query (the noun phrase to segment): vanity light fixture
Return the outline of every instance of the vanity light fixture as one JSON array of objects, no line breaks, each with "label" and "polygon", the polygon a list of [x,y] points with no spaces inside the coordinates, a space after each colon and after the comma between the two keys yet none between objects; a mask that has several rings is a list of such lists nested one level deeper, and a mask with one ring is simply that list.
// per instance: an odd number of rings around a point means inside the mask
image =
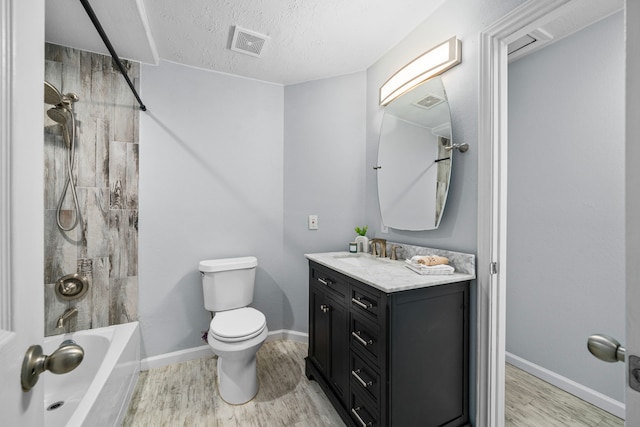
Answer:
[{"label": "vanity light fixture", "polygon": [[461,62],[461,42],[455,36],[431,49],[412,61],[397,72],[384,83],[380,89],[379,100],[380,105],[384,106],[388,104],[393,100],[408,91],[425,81],[446,71]]}]

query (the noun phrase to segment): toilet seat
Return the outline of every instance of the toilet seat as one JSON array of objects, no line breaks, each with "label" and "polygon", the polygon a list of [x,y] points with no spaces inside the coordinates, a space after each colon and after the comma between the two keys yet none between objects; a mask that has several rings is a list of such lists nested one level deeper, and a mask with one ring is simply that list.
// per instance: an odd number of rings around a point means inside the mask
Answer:
[{"label": "toilet seat", "polygon": [[235,342],[248,340],[259,335],[266,328],[266,319],[263,313],[251,307],[242,308],[219,312],[214,317],[211,322],[209,331],[213,338],[223,342]]}]

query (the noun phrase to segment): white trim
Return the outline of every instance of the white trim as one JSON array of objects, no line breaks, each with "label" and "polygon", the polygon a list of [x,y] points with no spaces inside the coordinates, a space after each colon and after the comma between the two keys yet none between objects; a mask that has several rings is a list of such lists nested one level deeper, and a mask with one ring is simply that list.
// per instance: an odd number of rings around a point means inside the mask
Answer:
[{"label": "white trim", "polygon": [[506,362],[559,388],[612,414],[623,419],[625,418],[625,407],[624,403],[618,401],[597,391],[583,385],[529,361],[506,351]]},{"label": "white trim", "polygon": [[[478,184],[477,330],[478,342],[477,348],[476,425],[480,427],[500,427],[504,425],[504,365],[505,349],[506,279],[504,274],[506,263],[507,146],[507,45],[551,18],[565,5],[574,0],[530,0],[503,17],[480,33],[479,71]],[[497,274],[491,274],[490,265],[497,262]]]},{"label": "white trim", "polygon": [[12,30],[12,1],[1,1],[0,6],[0,340],[6,339],[12,330],[11,283],[11,234],[10,230],[11,222],[10,212],[11,174],[11,152],[10,148],[12,128],[11,106],[12,102],[12,73],[11,60],[13,56],[12,47],[13,43]]},{"label": "white trim", "polygon": [[267,341],[273,341],[282,340],[299,342],[303,343],[308,344],[308,333],[301,332],[281,329],[282,330],[270,331],[266,340]]},{"label": "white trim", "polygon": [[175,364],[197,359],[210,356],[213,354],[212,350],[209,345],[205,345],[188,349],[163,354],[142,359],[140,363],[140,370],[143,371]]},{"label": "white trim", "polygon": [[[146,371],[150,369],[157,368],[210,356],[214,353],[207,344],[201,346],[150,357],[142,359],[140,363],[140,371]],[[300,332],[288,330],[278,330],[269,332],[266,341],[286,340],[305,343],[308,343],[308,334]]]}]

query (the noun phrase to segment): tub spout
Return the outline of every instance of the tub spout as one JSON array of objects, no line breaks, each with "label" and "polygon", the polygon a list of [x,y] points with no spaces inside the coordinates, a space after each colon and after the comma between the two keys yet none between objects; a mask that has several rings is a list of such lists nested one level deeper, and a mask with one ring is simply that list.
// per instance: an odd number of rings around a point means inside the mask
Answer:
[{"label": "tub spout", "polygon": [[66,320],[67,321],[73,315],[78,313],[78,311],[77,307],[73,307],[68,309],[58,318],[56,328],[63,328]]}]

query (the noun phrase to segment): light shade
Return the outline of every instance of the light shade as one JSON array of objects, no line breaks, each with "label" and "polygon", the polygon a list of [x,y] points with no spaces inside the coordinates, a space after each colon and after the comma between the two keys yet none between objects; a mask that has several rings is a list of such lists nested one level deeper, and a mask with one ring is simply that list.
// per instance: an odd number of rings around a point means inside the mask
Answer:
[{"label": "light shade", "polygon": [[383,84],[380,90],[379,101],[382,106],[386,105],[399,96],[412,89],[426,80],[440,74],[461,62],[461,42],[455,36],[429,50],[408,64],[397,72]]}]

